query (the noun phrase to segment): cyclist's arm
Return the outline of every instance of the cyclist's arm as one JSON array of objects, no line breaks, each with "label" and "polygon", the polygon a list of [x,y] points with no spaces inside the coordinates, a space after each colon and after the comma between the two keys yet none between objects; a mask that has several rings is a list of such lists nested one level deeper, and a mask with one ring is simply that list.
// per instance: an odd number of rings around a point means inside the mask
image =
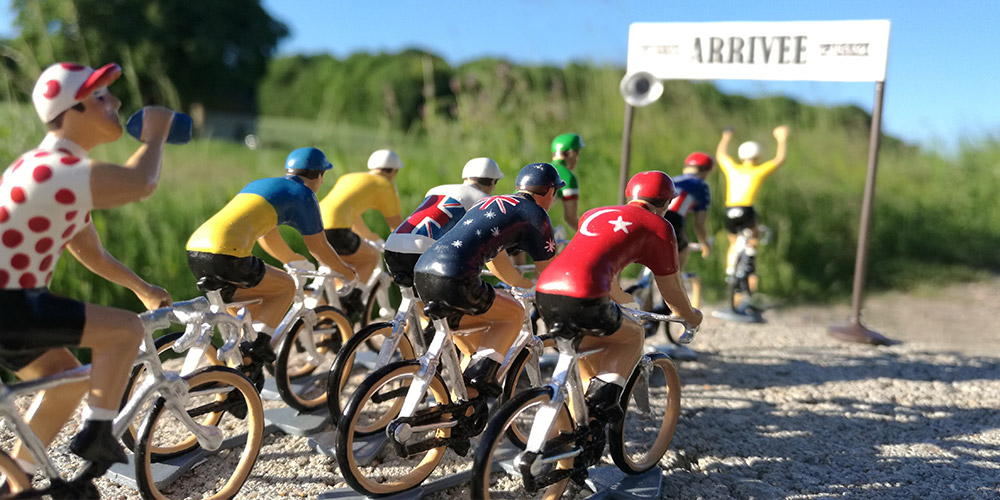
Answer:
[{"label": "cyclist's arm", "polygon": [[564,219],[565,223],[575,231],[577,231],[579,223],[578,212],[578,198],[563,199]]},{"label": "cyclist's arm", "polygon": [[394,215],[396,216],[384,217],[389,227],[390,231],[394,231],[402,222],[402,217],[399,215]]},{"label": "cyclist's arm", "polygon": [[352,230],[362,238],[371,241],[376,241],[380,239],[380,237],[370,230],[364,222],[363,217],[359,215],[352,226]]},{"label": "cyclist's arm", "polygon": [[100,162],[92,162],[90,186],[94,208],[103,209],[118,207],[127,203],[143,199],[153,194],[159,181],[161,168],[163,147],[173,119],[174,112],[166,108],[158,107],[145,107],[142,132],[144,142],[127,161],[124,166]]},{"label": "cyclist's arm", "polygon": [[307,258],[293,251],[287,244],[287,243],[280,234],[279,228],[277,226],[257,240],[265,252],[283,263],[287,264],[295,261],[308,260]]},{"label": "cyclist's arm", "polygon": [[777,148],[776,155],[772,161],[776,166],[780,166],[786,159],[786,150],[788,130],[787,126],[779,126],[774,129],[773,134],[777,141]]},{"label": "cyclist's arm", "polygon": [[623,291],[619,283],[620,276],[615,276],[611,281],[610,298],[614,301],[621,304],[626,304],[631,302],[635,302],[636,299],[631,295]]},{"label": "cyclist's arm", "polygon": [[352,266],[344,262],[336,252],[330,245],[323,231],[312,235],[303,235],[303,240],[310,253],[322,264],[343,275],[349,280],[357,278],[357,273]]},{"label": "cyclist's arm", "polygon": [[160,287],[149,284],[106,251],[92,223],[84,228],[68,242],[66,248],[75,258],[92,272],[109,281],[125,287],[133,291],[147,309],[169,306],[172,302],[169,293]]},{"label": "cyclist's arm", "polygon": [[[530,288],[534,285],[532,281],[526,278],[519,273],[511,261],[509,256],[506,251],[502,251],[494,259],[486,263],[487,267],[493,275],[508,285],[524,288]],[[538,264],[536,261],[536,270]],[[543,261],[547,264],[548,261]]]},{"label": "cyclist's arm", "polygon": [[702,248],[702,257],[707,257],[711,251],[711,246],[708,241],[707,230],[707,225],[708,211],[706,210],[694,212],[694,220],[695,218],[694,230],[698,241]]},{"label": "cyclist's arm", "polygon": [[658,289],[666,304],[677,314],[692,326],[697,326],[702,322],[702,317],[701,313],[692,307],[685,291],[682,285],[679,272],[668,275],[656,276],[654,278]]},{"label": "cyclist's arm", "polygon": [[728,148],[732,135],[732,131],[728,128],[723,131],[723,132],[719,143],[717,147],[716,155],[716,159],[719,160],[724,157],[728,157]]}]

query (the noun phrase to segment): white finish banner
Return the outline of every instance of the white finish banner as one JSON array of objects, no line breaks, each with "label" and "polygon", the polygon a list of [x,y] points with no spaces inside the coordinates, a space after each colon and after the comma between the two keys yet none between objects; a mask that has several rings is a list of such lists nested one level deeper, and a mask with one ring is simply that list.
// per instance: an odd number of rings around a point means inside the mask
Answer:
[{"label": "white finish banner", "polygon": [[627,66],[627,73],[646,71],[661,79],[680,79],[703,80],[726,79],[838,81],[885,81],[890,25],[889,20],[862,20],[857,21],[743,22],[673,23],[634,23],[630,25]]}]

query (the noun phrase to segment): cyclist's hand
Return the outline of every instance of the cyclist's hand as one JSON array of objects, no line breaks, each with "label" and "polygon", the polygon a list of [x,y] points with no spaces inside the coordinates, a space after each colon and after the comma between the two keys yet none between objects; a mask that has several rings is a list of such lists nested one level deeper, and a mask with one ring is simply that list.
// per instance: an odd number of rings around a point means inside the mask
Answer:
[{"label": "cyclist's hand", "polygon": [[701,324],[703,319],[703,315],[701,311],[696,308],[691,308],[693,316],[685,316],[684,319],[691,327],[697,327]]},{"label": "cyclist's hand", "polygon": [[703,259],[708,258],[711,254],[712,249],[711,244],[707,243],[702,243],[701,246],[701,256]]},{"label": "cyclist's hand", "polygon": [[167,108],[159,106],[146,106],[143,110],[142,142],[165,142],[170,130],[175,113],[171,110]]},{"label": "cyclist's hand", "polygon": [[789,131],[788,126],[782,125],[775,128],[773,132],[774,137],[779,141],[787,139]]},{"label": "cyclist's hand", "polygon": [[173,303],[170,294],[163,288],[153,285],[148,285],[145,289],[139,292],[136,292],[136,295],[148,310],[154,310],[163,307],[168,307]]},{"label": "cyclist's hand", "polygon": [[725,137],[731,137],[733,134],[733,127],[729,126],[723,129],[722,134]]},{"label": "cyclist's hand", "polygon": [[296,269],[312,271],[316,271],[316,266],[304,256],[296,254],[296,258],[285,265],[286,270],[291,269]]}]

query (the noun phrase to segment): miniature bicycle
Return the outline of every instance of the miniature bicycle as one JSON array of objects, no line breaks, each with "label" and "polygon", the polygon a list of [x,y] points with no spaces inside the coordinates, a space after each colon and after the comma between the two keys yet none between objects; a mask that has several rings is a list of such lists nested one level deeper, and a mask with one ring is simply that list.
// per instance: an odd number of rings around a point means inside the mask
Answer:
[{"label": "miniature bicycle", "polygon": [[[375,370],[361,383],[348,402],[337,428],[335,455],[346,482],[357,491],[369,496],[384,496],[415,488],[433,472],[449,447],[463,457],[471,447],[471,440],[485,428],[488,417],[488,394],[482,393],[470,399],[464,382],[458,354],[452,337],[473,331],[452,331],[462,314],[431,301],[425,310],[433,322],[435,333],[424,355],[417,359],[394,362]],[[526,313],[521,332],[503,359],[496,378],[504,381],[500,397],[502,401],[511,397],[526,373],[533,384],[540,381],[538,364],[543,342],[531,333],[530,318]],[[379,443],[380,450],[363,457],[356,455],[365,447],[360,439],[383,431],[386,437]],[[514,293],[523,302],[531,299],[530,294],[515,288]],[[527,438],[514,430],[513,435]]]},{"label": "miniature bicycle", "polygon": [[[389,321],[395,317],[397,310],[392,304],[391,290],[395,285],[390,274],[384,268],[384,261],[380,258],[380,265],[376,266],[368,280],[363,284],[359,284],[352,293],[345,295],[342,300],[342,309],[346,314],[357,326],[358,330],[370,324]],[[363,244],[372,245],[381,255],[384,251],[385,241],[374,241],[363,240]],[[378,346],[372,346],[375,351]]]},{"label": "miniature bicycle", "polygon": [[[165,370],[157,353],[152,334],[174,322],[217,325],[225,341],[217,353],[224,359],[239,358],[236,348],[242,316],[209,312],[208,302],[202,298],[139,314],[146,331],[136,362],[145,366],[146,376],[141,386],[136,389],[113,422],[113,432],[120,437],[134,417],[143,411],[147,413],[139,430],[134,459],[137,486],[143,497],[149,499],[168,498],[169,491],[156,484],[152,471],[158,452],[180,449],[201,453],[198,464],[189,470],[210,470],[214,481],[207,481],[197,473],[183,473],[188,480],[206,489],[204,498],[232,498],[246,481],[259,453],[263,437],[263,409],[259,395],[248,378],[236,370],[220,366],[204,367],[187,374]],[[13,432],[25,445],[49,483],[45,488],[31,490],[31,481],[7,454],[0,452],[0,469],[14,498],[98,498],[98,492],[92,480],[104,474],[108,467],[89,463],[74,479],[66,480],[62,478],[42,443],[18,412],[14,401],[21,396],[89,378],[90,365],[29,381],[3,385],[0,389],[0,412],[12,427]],[[202,334],[182,339],[186,344],[203,345],[210,340]]]},{"label": "miniature bicycle", "polygon": [[[303,412],[313,411],[324,406],[326,402],[326,368],[332,364],[340,346],[354,334],[350,322],[341,310],[333,305],[316,305],[320,299],[330,304],[339,304],[339,295],[350,292],[352,283],[348,282],[338,290],[333,279],[340,276],[324,268],[317,271],[307,269],[303,263],[285,266],[295,283],[296,289],[292,305],[279,324],[272,339],[256,333],[247,312],[240,324],[239,350],[242,356],[227,364],[216,355],[213,344],[207,344],[204,349],[188,349],[182,373],[188,372],[198,366],[208,365],[231,366],[246,374],[258,390],[263,389],[265,369],[274,375],[276,388],[283,401],[290,407]],[[255,302],[224,303],[218,290],[206,294],[213,311],[223,312]],[[183,336],[179,331],[161,336],[156,342],[157,352],[163,353],[165,363],[172,354],[168,350]],[[132,372],[125,394],[126,398],[145,374],[142,366],[137,366]],[[203,324],[187,324],[187,333],[197,329],[211,336],[211,326]],[[132,448],[134,434],[134,429],[123,436],[123,443]],[[174,348],[178,351],[187,350],[187,345]],[[313,280],[307,292],[306,285],[309,278]]]},{"label": "miniature bicycle", "polygon": [[[625,410],[623,418],[609,424],[589,419],[578,361],[603,349],[577,352],[582,335],[578,329],[557,323],[552,329],[559,355],[551,383],[522,391],[500,407],[492,417],[477,447],[472,471],[471,496],[475,499],[504,498],[559,498],[566,489],[570,480],[582,486],[589,467],[599,462],[607,443],[614,463],[627,474],[639,474],[653,468],[670,446],[680,410],[680,384],[676,369],[670,358],[659,352],[647,354],[640,360],[627,380],[620,404]],[[679,342],[690,343],[698,329],[690,327],[680,318],[655,314],[623,307],[621,311],[637,321],[660,321],[681,323],[686,329]],[[516,450],[505,450],[501,445],[511,428],[525,425],[531,430],[525,447],[515,442]],[[494,467],[494,461],[511,451],[516,453],[510,468]]]},{"label": "miniature bicycle", "polygon": [[[637,282],[625,289],[625,292],[631,294],[635,299],[641,310],[669,314],[669,311],[657,293],[653,273],[647,268],[643,268],[639,275]],[[657,321],[644,321],[643,325],[647,337],[655,335],[662,323],[664,326],[667,338],[671,345],[668,354],[676,361],[687,361],[696,359],[694,352],[685,345],[678,342],[675,334],[671,329],[671,323],[665,323]],[[700,308],[701,300],[701,282],[699,276],[692,272],[683,272],[682,277],[682,283],[694,308]],[[692,252],[699,252],[702,247],[700,243],[691,243],[688,248]]]}]

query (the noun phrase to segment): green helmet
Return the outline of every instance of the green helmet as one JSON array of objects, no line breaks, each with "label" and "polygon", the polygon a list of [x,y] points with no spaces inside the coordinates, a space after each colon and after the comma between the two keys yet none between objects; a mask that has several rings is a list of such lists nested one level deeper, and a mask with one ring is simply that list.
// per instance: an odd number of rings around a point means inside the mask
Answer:
[{"label": "green helmet", "polygon": [[556,154],[561,151],[575,150],[578,151],[584,147],[583,139],[579,134],[573,133],[565,133],[554,138],[551,145],[552,153]]}]

